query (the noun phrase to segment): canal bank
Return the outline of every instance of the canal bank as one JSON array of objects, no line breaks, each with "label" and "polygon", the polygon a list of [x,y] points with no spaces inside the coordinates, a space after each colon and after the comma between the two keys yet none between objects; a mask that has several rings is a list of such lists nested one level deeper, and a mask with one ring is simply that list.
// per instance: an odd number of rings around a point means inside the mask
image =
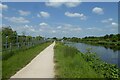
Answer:
[{"label": "canal bank", "polygon": [[55,46],[55,57],[54,55],[55,69],[56,77],[59,78],[117,78],[119,77],[118,68],[116,65],[106,63],[100,60],[94,53],[92,54],[89,53],[91,52],[83,53],[82,53],[75,48],[70,46],[65,45],[62,43],[57,43]]},{"label": "canal bank", "polygon": [[89,48],[89,51],[92,53],[96,53],[96,54],[101,60],[110,64],[115,64],[120,67],[119,63],[120,64],[119,60],[118,62],[119,58],[119,55],[118,55],[120,51],[120,50],[115,51],[109,48],[106,48],[102,46],[97,46],[83,43],[67,42],[65,42],[66,45],[71,46],[77,48],[80,52],[85,53],[86,53]]}]

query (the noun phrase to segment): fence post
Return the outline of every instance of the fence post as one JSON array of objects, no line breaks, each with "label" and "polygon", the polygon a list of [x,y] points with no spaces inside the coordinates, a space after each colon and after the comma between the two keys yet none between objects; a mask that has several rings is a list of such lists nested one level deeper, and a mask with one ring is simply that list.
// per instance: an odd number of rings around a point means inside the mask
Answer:
[{"label": "fence post", "polygon": [[19,42],[17,44],[19,49]]},{"label": "fence post", "polygon": [[10,51],[12,51],[12,43],[10,43]]},{"label": "fence post", "polygon": [[6,50],[8,45],[7,42],[8,44],[7,40],[8,36],[6,36]]}]

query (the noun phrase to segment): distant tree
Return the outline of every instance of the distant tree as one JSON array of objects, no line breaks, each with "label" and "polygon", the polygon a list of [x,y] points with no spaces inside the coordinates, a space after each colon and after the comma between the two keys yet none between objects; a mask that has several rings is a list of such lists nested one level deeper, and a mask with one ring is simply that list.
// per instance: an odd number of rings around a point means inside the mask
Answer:
[{"label": "distant tree", "polygon": [[113,33],[112,35],[111,33],[109,37],[110,38],[114,37]]},{"label": "distant tree", "polygon": [[56,39],[58,38],[54,37],[51,39],[58,40]]},{"label": "distant tree", "polygon": [[7,42],[9,43],[12,42],[10,43],[15,43],[16,41],[17,32],[12,30],[13,29],[9,26],[10,27],[2,27],[2,41],[4,44],[7,38]]},{"label": "distant tree", "polygon": [[67,40],[67,37],[63,37],[63,40]]},{"label": "distant tree", "polygon": [[104,37],[104,39],[109,38],[109,35],[107,33]]},{"label": "distant tree", "polygon": [[43,37],[41,36],[36,36],[36,39],[39,40],[43,39]]}]

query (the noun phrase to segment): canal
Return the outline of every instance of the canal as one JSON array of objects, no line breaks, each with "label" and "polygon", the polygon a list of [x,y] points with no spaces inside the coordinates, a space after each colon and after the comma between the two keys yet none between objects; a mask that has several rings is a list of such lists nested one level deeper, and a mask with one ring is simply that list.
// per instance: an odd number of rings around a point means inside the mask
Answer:
[{"label": "canal", "polygon": [[106,62],[111,64],[115,64],[119,66],[120,68],[120,62],[119,55],[118,55],[120,51],[120,50],[115,51],[109,48],[106,48],[102,46],[94,46],[89,44],[81,43],[69,42],[65,42],[66,45],[71,46],[77,48],[80,52],[85,53],[87,52],[86,48],[87,50],[89,48],[91,52],[96,53],[99,58],[100,56],[100,59]]}]

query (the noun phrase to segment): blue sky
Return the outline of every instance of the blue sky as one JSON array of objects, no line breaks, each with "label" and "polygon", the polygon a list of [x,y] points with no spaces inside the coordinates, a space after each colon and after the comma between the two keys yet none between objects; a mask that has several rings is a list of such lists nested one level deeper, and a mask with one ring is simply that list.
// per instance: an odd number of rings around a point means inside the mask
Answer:
[{"label": "blue sky", "polygon": [[2,22],[3,26],[10,26],[20,34],[24,31],[26,34],[27,35],[37,36],[39,35],[47,37],[60,37],[60,38],[65,36],[68,37],[76,37],[95,36],[102,36],[108,34],[114,34],[118,33],[118,3],[116,2],[73,2],[72,3],[68,2],[30,2],[7,2],[0,5],[0,8],[2,8]]}]

